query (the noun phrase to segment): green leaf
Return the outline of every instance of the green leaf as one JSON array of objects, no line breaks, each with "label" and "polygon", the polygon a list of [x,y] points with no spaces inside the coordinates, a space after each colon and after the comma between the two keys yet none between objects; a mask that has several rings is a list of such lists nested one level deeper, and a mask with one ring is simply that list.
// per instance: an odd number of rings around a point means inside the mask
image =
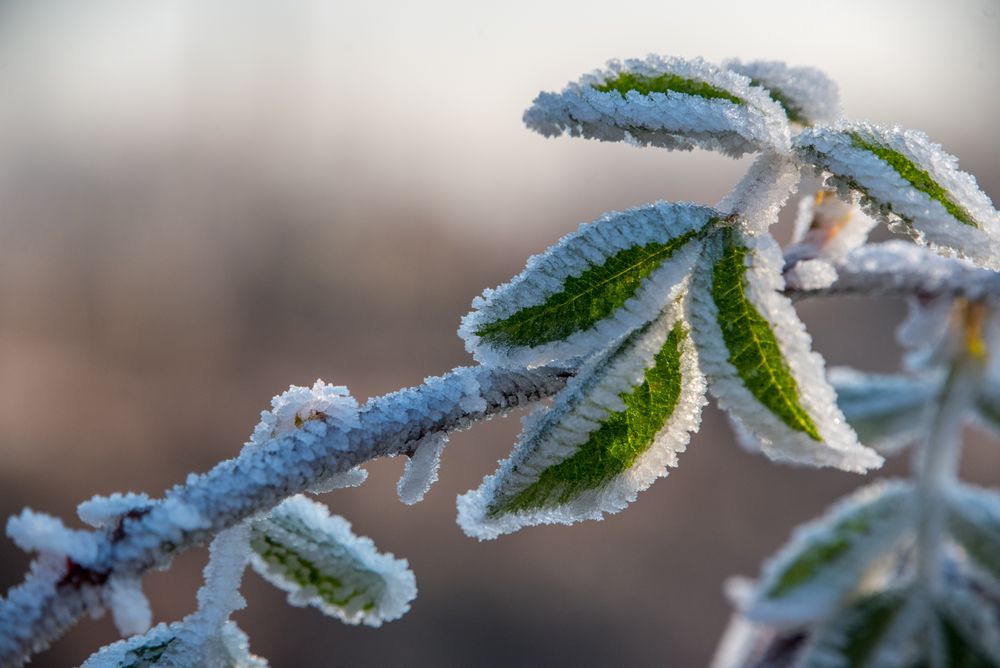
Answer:
[{"label": "green leaf", "polygon": [[994,578],[1000,581],[1000,498],[995,492],[964,485],[952,489],[948,501],[947,527],[952,537],[965,551],[970,558]]},{"label": "green leaf", "polygon": [[331,516],[324,505],[301,496],[294,496],[279,505],[268,518],[252,523],[250,543],[254,556],[252,563],[256,571],[273,584],[289,593],[289,601],[296,605],[310,605],[347,623],[374,626],[399,617],[407,611],[416,591],[413,575],[405,560],[397,560],[390,554],[379,554],[370,539],[356,536],[350,531],[350,524],[338,516]]},{"label": "green leaf", "polygon": [[662,93],[674,92],[709,99],[723,99],[738,104],[745,104],[743,99],[723,89],[706,82],[670,73],[648,76],[632,72],[623,72],[599,84],[593,84],[593,88],[601,92],[618,91],[624,98],[631,90],[643,95],[648,95],[655,92]]},{"label": "green leaf", "polygon": [[812,419],[800,403],[798,386],[785,360],[769,322],[762,316],[747,296],[746,259],[749,249],[740,244],[733,229],[723,231],[725,241],[722,256],[713,267],[712,297],[718,310],[717,320],[726,346],[729,351],[729,360],[751,393],[766,407],[792,429],[806,434],[815,441],[823,441]]},{"label": "green leaf", "polygon": [[654,319],[679,291],[696,258],[703,232],[719,214],[715,210],[688,204],[658,203],[609,215],[570,234],[538,256],[531,258],[523,272],[507,284],[486,292],[474,302],[475,310],[464,318],[459,333],[480,363],[501,366],[530,366],[586,356],[608,347],[609,343]]},{"label": "green leaf", "polygon": [[938,202],[955,218],[964,224],[976,228],[980,227],[968,211],[954,201],[946,189],[937,183],[926,170],[922,169],[906,156],[888,146],[872,141],[868,141],[856,132],[849,132],[852,143],[855,147],[872,153],[885,162],[901,177],[916,189]]},{"label": "green leaf", "polygon": [[540,408],[527,421],[520,441],[495,475],[486,478],[480,488],[459,498],[459,522],[468,534],[488,539],[532,524],[600,519],[604,512],[618,512],[676,462],[676,454],[683,450],[698,420],[704,400],[705,382],[698,369],[695,348],[689,339],[688,328],[679,318],[680,305],[673,305],[656,320],[628,336],[585,364],[548,409]]},{"label": "green leaf", "polygon": [[531,347],[564,339],[576,332],[590,329],[598,322],[622,307],[636,292],[645,279],[698,234],[694,230],[666,242],[632,246],[616,253],[601,264],[591,267],[578,276],[566,278],[561,291],[550,296],[541,304],[520,310],[508,318],[483,325],[474,333],[488,344],[500,348],[520,346]]},{"label": "green leaf", "polygon": [[872,485],[839,502],[822,517],[796,530],[795,537],[767,566],[755,589],[747,614],[753,619],[775,625],[798,624],[810,619],[820,619],[828,615],[855,592],[864,576],[880,556],[888,552],[912,527],[912,487],[909,483],[893,482]]},{"label": "green leaf", "polygon": [[[911,645],[919,618],[911,614],[909,619],[904,619],[907,600],[905,592],[897,591],[886,591],[860,598],[839,612],[819,629],[796,665],[800,668],[879,668],[902,665],[913,649]],[[910,622],[914,628],[899,629],[901,622]]]}]

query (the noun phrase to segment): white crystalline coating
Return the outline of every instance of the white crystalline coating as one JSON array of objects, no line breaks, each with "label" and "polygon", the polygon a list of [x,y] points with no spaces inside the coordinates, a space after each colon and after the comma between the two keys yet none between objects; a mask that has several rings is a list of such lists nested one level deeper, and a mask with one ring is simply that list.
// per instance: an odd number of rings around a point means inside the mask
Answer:
[{"label": "white crystalline coating", "polygon": [[862,442],[885,455],[894,453],[919,439],[926,431],[928,414],[940,389],[943,379],[942,374],[931,372],[916,374],[881,374],[865,373],[846,367],[834,367],[829,369],[828,378],[837,393],[839,406]]},{"label": "white crystalline coating", "polygon": [[349,393],[346,387],[329,385],[318,378],[311,388],[293,385],[286,391],[272,399],[272,407],[270,411],[262,411],[261,418],[251,437],[251,444],[262,445],[273,439],[287,434],[312,421],[322,418],[321,423],[336,425],[340,430],[345,432],[358,426],[358,406],[356,401]]},{"label": "white crystalline coating", "polygon": [[746,174],[723,199],[716,208],[727,214],[737,214],[744,229],[755,233],[764,231],[778,220],[778,214],[791,195],[797,188],[800,181],[801,173],[799,165],[785,156],[774,153],[766,153],[757,158]]},{"label": "white crystalline coating", "polygon": [[358,487],[366,481],[368,477],[368,470],[358,467],[356,467],[348,471],[341,473],[337,473],[310,487],[308,491],[314,494],[321,494],[330,492],[338,489]]},{"label": "white crystalline coating", "polygon": [[[797,528],[790,542],[765,564],[761,578],[757,582],[745,613],[752,620],[774,626],[794,626],[825,618],[856,592],[866,572],[879,556],[890,550],[912,526],[915,520],[912,483],[902,481],[883,481],[866,487],[839,501],[823,516]],[[824,555],[822,563],[809,556],[811,549],[833,543],[841,549],[819,551]],[[789,569],[798,562],[808,564],[812,572],[793,570],[792,581],[787,580]]]},{"label": "white crystalline coating", "polygon": [[407,611],[416,594],[415,579],[406,562],[387,553],[379,553],[370,538],[355,536],[350,529],[350,523],[338,516],[331,516],[326,506],[302,496],[293,496],[275,508],[268,518],[254,522],[252,543],[253,551],[252,565],[261,576],[288,594],[288,603],[298,606],[310,605],[349,624],[364,624],[375,627],[400,617]]},{"label": "white crystalline coating", "polygon": [[837,269],[825,259],[811,259],[807,260],[799,260],[783,273],[787,287],[799,290],[819,290],[830,286],[838,279]]},{"label": "white crystalline coating", "polygon": [[60,519],[25,507],[19,515],[11,516],[7,522],[6,533],[16,545],[26,552],[48,554],[69,557],[79,564],[84,565],[92,564],[97,558],[97,542],[94,535],[88,531],[71,530],[64,525]]},{"label": "white crystalline coating", "polygon": [[178,622],[157,625],[144,634],[106,646],[84,663],[82,668],[121,668],[152,665],[176,668],[265,668],[267,662],[249,654],[246,637],[229,618],[234,611],[245,607],[245,600],[238,591],[249,556],[249,527],[244,523],[219,533],[210,546],[210,559],[204,571],[205,582],[198,592],[198,609]]},{"label": "white crystalline coating", "polygon": [[881,456],[860,444],[837,405],[835,393],[826,379],[823,358],[811,350],[811,339],[789,300],[779,292],[784,286],[780,271],[783,261],[778,245],[770,235],[751,236],[734,233],[748,250],[746,257],[745,294],[758,313],[769,323],[785,361],[797,385],[799,403],[812,420],[823,442],[817,442],[806,433],[792,429],[755,398],[731,362],[718,320],[718,309],[712,297],[713,265],[722,254],[723,236],[720,232],[706,242],[705,251],[694,272],[688,302],[688,318],[692,325],[692,335],[698,348],[701,367],[709,379],[711,391],[721,407],[742,423],[760,444],[763,451],[770,459],[816,466],[831,466],[849,471],[860,472],[879,467],[883,461]]},{"label": "white crystalline coating", "polygon": [[[564,133],[607,141],[627,141],[637,144],[684,150],[698,147],[738,157],[745,153],[766,150],[788,153],[790,149],[790,132],[784,112],[760,87],[751,87],[749,78],[731,71],[723,70],[700,59],[688,60],[650,55],[644,60],[609,61],[607,69],[582,77],[579,82],[570,84],[560,93],[541,93],[523,116],[528,127],[548,137],[557,136]],[[615,90],[602,92],[594,88],[626,72],[645,77],[655,77],[666,74],[706,83],[742,100],[742,105],[725,98],[711,98],[675,92],[642,94],[633,90],[624,95]]]},{"label": "white crystalline coating", "polygon": [[813,196],[800,198],[791,245],[784,250],[787,264],[817,258],[829,259],[834,262],[840,262],[851,252],[862,246],[877,223],[859,208],[837,197],[833,191],[821,190]]},{"label": "white crystalline coating", "polygon": [[605,513],[615,513],[623,509],[658,478],[667,475],[669,467],[676,466],[678,453],[685,451],[691,433],[699,427],[701,410],[705,403],[705,381],[698,367],[697,353],[688,335],[684,336],[680,345],[681,389],[675,407],[655,436],[653,442],[628,469],[614,476],[600,487],[583,490],[567,502],[489,516],[489,509],[495,500],[511,498],[534,483],[546,468],[572,457],[610,415],[626,408],[619,395],[631,392],[645,380],[645,371],[653,366],[680,314],[679,305],[674,304],[648,326],[621,340],[585,364],[548,409],[539,408],[525,419],[522,434],[510,457],[502,462],[497,472],[485,478],[479,488],[458,497],[458,523],[468,535],[484,540],[537,524],[570,524],[588,519],[601,520]]},{"label": "white crystalline coating", "polygon": [[645,279],[632,297],[620,308],[587,330],[575,332],[565,339],[528,347],[500,348],[490,345],[475,333],[485,325],[506,319],[522,309],[544,303],[549,297],[562,291],[565,281],[603,263],[622,250],[655,243],[663,244],[704,227],[719,214],[716,210],[692,204],[659,202],[608,215],[594,222],[584,224],[541,254],[529,258],[525,270],[509,282],[485,293],[473,301],[474,310],[463,318],[458,334],[465,340],[466,348],[484,365],[507,367],[531,367],[588,355],[605,348],[609,342],[652,320],[673,297],[698,256],[700,245],[697,239],[690,240]]},{"label": "white crystalline coating", "polygon": [[[854,122],[807,130],[796,137],[796,147],[804,160],[829,173],[827,185],[835,188],[846,198],[855,198],[848,191],[859,191],[861,206],[873,216],[888,223],[893,230],[909,232],[919,243],[925,243],[944,255],[959,254],[986,268],[1000,269],[1000,216],[987,196],[979,188],[974,177],[957,169],[957,160],[919,131]],[[951,201],[966,212],[976,223],[976,227],[959,221],[941,202],[914,186],[885,161],[867,149],[855,145],[853,134],[867,143],[890,149],[903,155],[947,193]]]},{"label": "white crystalline coating", "polygon": [[82,521],[95,528],[104,528],[112,526],[124,515],[131,511],[141,510],[151,505],[152,501],[149,496],[143,493],[116,493],[109,496],[96,495],[90,499],[79,504],[77,508],[77,514]]},{"label": "white crystalline coating", "polygon": [[722,64],[726,69],[748,77],[752,82],[770,90],[773,97],[783,101],[778,104],[788,111],[790,117],[797,115],[803,118],[806,125],[821,123],[830,123],[839,119],[841,114],[839,96],[837,85],[817,68],[800,66],[791,67],[780,61],[754,61],[743,63],[738,60],[730,60]]},{"label": "white crystalline coating", "polygon": [[397,493],[400,499],[404,504],[413,505],[423,500],[430,487],[437,481],[441,456],[448,439],[447,433],[433,433],[418,444],[412,456],[408,458],[405,464],[404,471],[397,484]]},{"label": "white crystalline coating", "polygon": [[[885,625],[874,629],[858,601],[838,611],[814,632],[795,664],[796,668],[857,668],[860,664],[867,668],[897,668],[909,664],[905,662],[922,644],[919,634],[926,630],[930,612],[925,597],[911,595],[907,590],[889,590],[874,595],[865,602],[870,604],[872,600],[888,601],[897,606],[891,617]],[[864,647],[867,651],[863,665],[845,652],[852,645]]]},{"label": "white crystalline coating", "polygon": [[106,605],[110,610],[116,627],[121,635],[125,637],[143,633],[150,628],[152,621],[152,613],[149,602],[142,590],[140,579],[135,577],[112,577],[104,593]]}]

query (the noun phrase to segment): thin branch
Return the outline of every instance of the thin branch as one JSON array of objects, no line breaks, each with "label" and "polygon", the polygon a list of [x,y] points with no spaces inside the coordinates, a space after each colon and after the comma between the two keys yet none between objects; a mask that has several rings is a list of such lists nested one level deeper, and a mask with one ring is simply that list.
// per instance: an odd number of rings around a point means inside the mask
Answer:
[{"label": "thin branch", "polygon": [[[306,490],[334,474],[348,470],[378,457],[405,454],[415,443],[432,433],[455,431],[557,393],[573,373],[572,369],[546,367],[532,370],[507,370],[478,367],[458,369],[422,384],[371,400],[360,410],[359,425],[345,433],[329,423],[325,438],[315,437],[315,425],[299,429],[262,447],[246,447],[237,458],[223,461],[213,469],[169,490],[162,500],[122,518],[117,527],[97,535],[99,556],[93,563],[79,564],[70,559],[42,555],[34,562],[25,581],[0,602],[0,666],[19,666],[74,625],[85,612],[101,612],[101,590],[110,578],[141,574],[151,568],[166,566],[175,554],[205,543],[221,531],[253,515],[270,509],[288,497]],[[477,383],[479,405],[469,411],[468,390],[470,379]]]}]

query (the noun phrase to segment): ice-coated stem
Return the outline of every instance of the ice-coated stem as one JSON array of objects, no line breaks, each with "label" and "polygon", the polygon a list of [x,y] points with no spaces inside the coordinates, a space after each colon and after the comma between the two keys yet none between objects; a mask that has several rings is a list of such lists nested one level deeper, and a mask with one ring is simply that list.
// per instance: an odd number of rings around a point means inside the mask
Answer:
[{"label": "ice-coated stem", "polygon": [[[43,554],[33,563],[29,575],[0,602],[0,667],[20,666],[75,624],[85,612],[100,612],[100,591],[112,576],[139,575],[154,567],[166,565],[178,552],[209,542],[214,536],[246,518],[268,509],[338,472],[343,472],[378,457],[408,453],[412,446],[430,434],[457,430],[557,393],[573,373],[572,369],[545,367],[529,370],[507,370],[476,367],[458,369],[420,385],[373,399],[361,408],[358,426],[345,433],[331,427],[326,437],[317,439],[308,429],[299,429],[270,447],[245,448],[239,457],[221,462],[205,474],[189,476],[185,484],[172,487],[159,502],[123,517],[118,526],[97,535],[99,558],[85,565]],[[468,390],[471,380],[478,386],[478,401],[469,402]]]}]

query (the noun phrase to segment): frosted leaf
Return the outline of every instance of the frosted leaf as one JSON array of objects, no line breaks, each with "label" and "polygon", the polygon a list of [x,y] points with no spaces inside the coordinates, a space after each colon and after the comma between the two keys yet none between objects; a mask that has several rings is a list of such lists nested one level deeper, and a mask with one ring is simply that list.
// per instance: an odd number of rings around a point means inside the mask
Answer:
[{"label": "frosted leaf", "polygon": [[960,545],[971,560],[1000,583],[1000,497],[995,491],[963,485],[954,485],[949,489],[947,526],[954,540]]},{"label": "frosted leaf", "polygon": [[930,373],[907,375],[865,373],[845,367],[836,367],[829,370],[829,379],[837,394],[837,401],[847,420],[855,430],[861,442],[885,454],[893,453],[917,440],[926,432],[928,412],[939,391],[943,379],[940,374]]},{"label": "frosted leaf", "polygon": [[773,153],[764,153],[753,163],[747,173],[720,202],[717,207],[722,213],[738,216],[743,229],[754,233],[763,232],[778,220],[778,214],[793,192],[797,189],[801,177],[799,165],[786,156]]},{"label": "frosted leaf", "polygon": [[908,233],[921,243],[925,243],[944,254],[959,254],[986,268],[1000,269],[1000,216],[972,176],[958,170],[957,159],[932,142],[921,132],[858,122],[808,130],[796,137],[796,146],[805,160],[830,173],[826,181],[827,186],[835,188],[846,198],[851,190],[859,195],[862,207],[873,216],[887,223],[893,230]]},{"label": "frosted leaf", "polygon": [[835,191],[821,189],[815,195],[800,198],[791,244],[785,249],[784,254],[788,264],[819,258],[827,259],[835,263],[842,261],[851,252],[865,243],[876,222],[859,208],[835,196]]},{"label": "frosted leaf", "polygon": [[415,579],[406,562],[386,553],[379,553],[370,539],[354,535],[350,530],[350,523],[338,516],[331,516],[326,506],[302,496],[293,496],[275,508],[269,517],[254,522],[252,531],[253,567],[262,577],[288,593],[288,603],[299,606],[310,605],[349,624],[363,623],[375,627],[400,617],[407,612],[416,593]]},{"label": "frosted leaf", "polygon": [[541,254],[530,258],[524,271],[509,282],[473,301],[474,310],[464,318],[458,334],[465,340],[467,349],[483,364],[509,367],[534,366],[588,355],[606,347],[613,340],[652,320],[675,295],[698,255],[700,233],[719,213],[701,205],[660,203],[609,214],[597,221],[584,225]]},{"label": "frosted leaf", "polygon": [[109,496],[96,495],[90,499],[79,504],[77,508],[77,514],[82,521],[95,528],[105,528],[113,526],[123,516],[131,512],[141,511],[151,506],[152,501],[148,495],[128,492],[123,494],[117,492]]},{"label": "frosted leaf", "polygon": [[[273,398],[271,411],[262,411],[260,421],[252,434],[250,444],[260,446],[275,438],[286,435],[308,424],[333,425],[345,432],[358,426],[358,406],[356,401],[349,393],[346,387],[329,385],[318,379],[311,388],[291,385],[288,390]],[[324,434],[326,428],[321,428]]]},{"label": "frosted leaf", "polygon": [[308,489],[309,493],[318,494],[327,493],[338,489],[358,487],[366,481],[368,477],[368,471],[359,466],[342,473],[336,473],[315,484]]},{"label": "frosted leaf", "polygon": [[811,67],[792,67],[778,61],[752,61],[744,64],[738,60],[731,60],[724,63],[724,68],[750,78],[752,85],[766,88],[769,95],[783,110],[791,122],[804,126],[835,121],[840,117],[840,105],[837,85],[819,70]]},{"label": "frosted leaf", "polygon": [[97,541],[91,532],[68,529],[58,518],[26,508],[19,515],[11,516],[7,522],[6,533],[17,546],[27,552],[70,557],[74,562],[85,566],[94,563],[97,558]]},{"label": "frosted leaf", "polygon": [[964,587],[949,587],[939,592],[935,601],[936,617],[931,640],[930,665],[954,667],[991,667],[1000,666],[1000,636],[997,629],[997,614],[994,601],[984,600],[979,594]]},{"label": "frosted leaf", "polygon": [[793,539],[766,565],[745,614],[753,620],[777,626],[796,625],[828,616],[858,589],[864,575],[878,557],[891,549],[912,526],[914,519],[912,485],[901,482],[880,482],[862,489],[837,503],[822,517],[796,529]]},{"label": "frosted leaf", "polygon": [[441,455],[448,440],[447,433],[434,433],[419,442],[412,456],[408,458],[405,464],[404,471],[397,484],[397,493],[400,499],[404,504],[413,505],[423,500],[430,487],[437,481]]},{"label": "frosted leaf", "polygon": [[747,153],[767,149],[787,153],[790,145],[790,133],[783,110],[760,87],[752,87],[748,78],[730,71],[723,70],[700,59],[690,60],[650,56],[643,60],[610,61],[607,69],[582,77],[579,82],[570,84],[560,93],[541,93],[523,116],[528,127],[548,137],[565,133],[607,141],[623,141],[672,149],[689,150],[695,147],[718,151],[734,157]]},{"label": "frosted leaf", "polygon": [[245,606],[245,601],[238,591],[249,556],[249,526],[241,524],[219,533],[211,544],[209,561],[204,570],[205,582],[198,592],[198,609],[178,622],[157,625],[144,634],[104,647],[84,663],[82,668],[135,668],[152,665],[176,668],[264,668],[267,662],[250,654],[246,637],[229,618],[233,612]]},{"label": "frosted leaf", "polygon": [[143,633],[150,628],[152,621],[152,613],[149,602],[143,593],[140,579],[136,577],[112,577],[109,581],[104,594],[106,605],[111,612],[116,627],[121,635],[125,637]]},{"label": "frosted leaf", "polygon": [[914,660],[918,658],[921,643],[917,642],[917,636],[927,623],[929,611],[918,597],[911,596],[905,591],[890,590],[863,597],[841,610],[819,628],[796,664],[796,668],[903,668],[914,665]]},{"label": "frosted leaf", "polygon": [[750,236],[734,228],[722,228],[705,242],[705,251],[693,275],[688,305],[693,337],[699,351],[700,361],[720,406],[743,424],[772,459],[859,472],[882,465],[882,457],[859,444],[836,404],[835,394],[824,376],[824,360],[811,350],[811,340],[788,299],[778,292],[784,287],[779,273],[783,260],[777,244],[769,235]]},{"label": "frosted leaf", "polygon": [[698,427],[706,388],[686,325],[681,319],[676,303],[651,323],[624,338],[585,364],[548,409],[540,408],[526,418],[522,434],[513,452],[494,475],[486,477],[479,488],[458,498],[458,522],[468,535],[487,540],[532,525],[554,523],[569,524],[587,519],[602,519],[605,513],[619,512],[657,478],[666,475],[688,443],[690,432]]}]

